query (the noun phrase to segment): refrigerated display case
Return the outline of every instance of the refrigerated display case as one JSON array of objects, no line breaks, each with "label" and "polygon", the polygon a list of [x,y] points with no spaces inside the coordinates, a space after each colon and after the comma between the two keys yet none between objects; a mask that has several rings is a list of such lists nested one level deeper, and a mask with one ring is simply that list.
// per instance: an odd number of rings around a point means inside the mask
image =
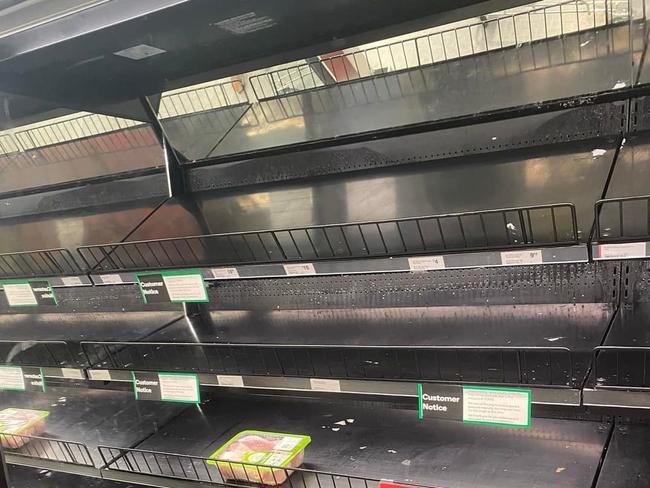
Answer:
[{"label": "refrigerated display case", "polygon": [[26,421],[0,427],[0,488],[42,486],[133,487],[278,486],[311,488],[642,487],[647,485],[650,398],[648,317],[650,257],[648,21],[643,0],[427,2],[406,6],[350,1],[312,6],[298,2],[113,1],[40,3],[0,1],[0,95],[5,109],[0,115],[0,410]]}]

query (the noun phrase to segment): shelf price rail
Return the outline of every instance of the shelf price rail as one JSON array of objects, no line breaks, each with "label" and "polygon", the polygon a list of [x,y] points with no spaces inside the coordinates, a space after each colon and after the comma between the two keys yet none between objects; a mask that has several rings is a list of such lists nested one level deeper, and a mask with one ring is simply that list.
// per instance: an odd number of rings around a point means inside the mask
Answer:
[{"label": "shelf price rail", "polygon": [[[78,252],[89,274],[157,269],[218,266],[236,266],[235,277],[265,277],[292,274],[282,266],[286,263],[309,263],[301,274],[336,274],[412,270],[415,264],[406,257],[439,253],[438,261],[431,265],[434,269],[491,266],[521,264],[510,260],[499,251],[514,251],[538,247],[530,265],[548,262],[587,262],[586,246],[580,246],[575,207],[572,203],[550,204],[376,221],[345,223],[281,229],[135,241],[79,247]],[[219,278],[214,271],[207,270],[204,276],[208,279]]]}]

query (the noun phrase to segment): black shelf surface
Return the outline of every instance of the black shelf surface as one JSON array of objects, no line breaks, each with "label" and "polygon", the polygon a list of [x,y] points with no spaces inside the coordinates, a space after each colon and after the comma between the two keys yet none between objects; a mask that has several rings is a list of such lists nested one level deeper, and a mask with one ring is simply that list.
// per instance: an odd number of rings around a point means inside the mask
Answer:
[{"label": "black shelf surface", "polygon": [[[183,460],[188,475],[183,476],[176,460],[171,461],[172,470],[153,461],[155,451],[207,457],[232,436],[242,430],[251,429],[308,434],[313,440],[306,450],[304,468],[319,471],[332,472],[374,479],[389,479],[399,482],[454,488],[480,486],[487,488],[524,486],[551,487],[590,487],[607,437],[605,424],[534,418],[531,430],[525,430],[470,426],[452,422],[431,420],[419,421],[415,410],[395,410],[376,404],[339,404],[322,401],[311,402],[303,400],[246,398],[242,400],[217,399],[202,405],[201,410],[190,409],[172,421],[157,433],[139,444],[137,448],[151,453],[129,453],[131,470],[145,472],[160,465],[165,475],[188,477],[198,473],[195,479],[220,478],[215,468],[195,459],[196,472],[187,468],[188,460]],[[317,485],[314,479],[297,471],[292,477],[292,486],[305,480],[306,486]],[[117,459],[109,468],[128,469],[124,460]]]},{"label": "black shelf surface", "polygon": [[609,443],[606,456],[595,488],[641,488],[650,485],[650,428],[646,425],[628,425],[622,424],[616,426],[612,437]]},{"label": "black shelf surface", "polygon": [[12,465],[8,465],[9,488],[32,488],[36,486],[40,488],[55,488],[81,486],[85,488],[135,488],[138,485],[121,483],[106,480],[96,479],[74,475],[28,467]]},{"label": "black shelf surface", "polygon": [[[612,137],[462,157],[398,168],[320,178],[304,182],[282,183],[232,191],[206,191],[172,199],[163,205],[120,245],[80,248],[88,267],[101,270],[204,266],[211,264],[257,263],[415,254],[419,253],[552,245],[569,245],[586,242],[593,222],[593,203],[600,197],[615,151],[616,142]],[[188,241],[187,236],[206,236]]]},{"label": "black shelf surface", "polygon": [[647,366],[650,362],[650,331],[647,326],[650,315],[650,302],[636,302],[633,308],[621,308],[615,318],[602,348],[597,351],[595,365],[595,376],[597,388],[617,387],[635,389],[650,389],[650,375],[646,374]]},{"label": "black shelf surface", "polygon": [[[287,95],[264,98],[266,92],[258,93],[262,101],[256,102],[224,137],[221,127],[222,111],[202,112],[193,117],[199,120],[214,119],[202,125],[216,127],[198,147],[215,147],[202,158],[214,158],[241,153],[248,153],[280,146],[287,146],[420,123],[443,120],[506,109],[512,109],[542,102],[608,91],[631,86],[632,57],[628,24],[619,24],[595,30],[572,34],[420,67],[338,83]],[[187,116],[182,119],[183,124],[191,125],[193,116]],[[176,127],[182,122],[170,119],[167,123]],[[182,141],[181,146],[187,148],[187,141]],[[269,78],[265,85],[274,85]],[[199,152],[191,154],[195,159]]]},{"label": "black shelf surface", "polygon": [[92,367],[110,369],[199,371],[203,373],[366,379],[478,382],[579,387],[587,376],[594,348],[600,344],[613,313],[611,306],[603,303],[558,304],[381,308],[274,310],[218,310],[211,313],[212,323],[179,321],[138,343],[125,344],[89,343],[83,345]]},{"label": "black shelf surface", "polygon": [[68,367],[75,368],[87,366],[85,356],[80,348],[79,342],[90,340],[113,340],[136,341],[144,338],[173,322],[179,319],[179,312],[165,312],[149,311],[124,313],[111,312],[54,314],[25,314],[3,315],[1,320],[3,333],[0,342],[0,363],[24,366],[33,366],[57,368]]},{"label": "black shelf surface", "polygon": [[[100,468],[103,463],[96,446],[107,443],[123,446],[133,446],[155,432],[171,418],[182,411],[183,407],[173,404],[136,401],[132,392],[121,392],[102,390],[52,387],[44,393],[0,392],[0,408],[21,408],[50,411],[49,416],[45,420],[45,430],[39,438],[81,443],[88,448],[91,459],[90,464]],[[57,450],[46,451],[43,456],[31,442],[16,450],[6,449],[7,452],[52,460],[67,461]],[[73,450],[77,462],[81,461],[83,457]],[[40,441],[33,441],[36,445]]]}]

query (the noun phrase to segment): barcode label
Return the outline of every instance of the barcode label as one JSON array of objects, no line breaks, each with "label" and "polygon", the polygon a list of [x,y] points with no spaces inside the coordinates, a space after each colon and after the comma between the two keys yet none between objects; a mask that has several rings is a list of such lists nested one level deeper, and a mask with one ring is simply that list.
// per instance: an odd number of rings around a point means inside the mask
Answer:
[{"label": "barcode label", "polygon": [[82,280],[78,277],[74,276],[70,277],[62,277],[61,280],[64,286],[78,286],[83,285],[83,284]]},{"label": "barcode label", "polygon": [[312,263],[300,263],[298,264],[285,264],[284,267],[285,273],[288,275],[313,275],[317,273]]},{"label": "barcode label", "polygon": [[541,249],[536,250],[532,250],[510,251],[501,253],[501,261],[503,265],[519,265],[542,264],[543,260]]},{"label": "barcode label", "polygon": [[236,268],[212,268],[212,274],[215,279],[230,279],[239,278],[240,276]]},{"label": "barcode label", "polygon": [[412,257],[408,258],[409,267],[413,271],[424,271],[431,270],[444,269],[445,265],[443,256],[423,256],[419,257]]},{"label": "barcode label", "polygon": [[340,381],[338,380],[312,378],[310,378],[311,390],[323,391],[327,391],[340,392],[341,390]]},{"label": "barcode label", "polygon": [[639,242],[637,243],[605,244],[598,246],[597,257],[605,259],[632,258],[642,258],[647,256],[647,247],[645,242]]},{"label": "barcode label", "polygon": [[217,375],[217,381],[220,386],[239,387],[244,387],[243,377],[235,375]]},{"label": "barcode label", "polygon": [[91,380],[104,381],[110,381],[111,379],[110,371],[106,370],[89,370],[89,375]]},{"label": "barcode label", "polygon": [[109,274],[105,275],[100,275],[100,278],[103,284],[121,284],[124,282],[123,281],[119,274]]}]

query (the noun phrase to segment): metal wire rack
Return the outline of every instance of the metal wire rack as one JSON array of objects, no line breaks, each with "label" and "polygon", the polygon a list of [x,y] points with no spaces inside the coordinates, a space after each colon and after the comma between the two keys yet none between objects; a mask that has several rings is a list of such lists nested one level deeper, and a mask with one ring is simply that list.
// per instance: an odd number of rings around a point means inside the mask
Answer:
[{"label": "metal wire rack", "polygon": [[645,196],[638,196],[598,200],[595,205],[596,225],[595,240],[599,243],[641,240],[650,240],[650,195]]},{"label": "metal wire rack", "polygon": [[[105,469],[162,477],[196,481],[224,486],[242,487],[256,485],[288,486],[292,488],[377,488],[382,480],[301,468],[292,468],[274,467],[228,461],[217,461],[202,457],[135,449],[99,446],[99,451],[105,464]],[[426,487],[418,484],[405,486]]]},{"label": "metal wire rack", "polygon": [[309,377],[340,379],[371,379],[456,382],[487,382],[505,384],[534,384],[564,386],[575,386],[580,384],[572,353],[567,347],[506,347],[468,346],[396,347],[272,346],[260,344],[222,344],[139,342],[83,342],[82,347],[91,368],[100,369],[151,371],[162,370],[205,373],[272,376]]},{"label": "metal wire rack", "polygon": [[21,366],[53,367],[54,368],[67,367],[75,364],[74,358],[70,351],[66,342],[62,341],[16,341],[0,340],[0,361],[6,364]]},{"label": "metal wire rack", "polygon": [[213,83],[197,87],[194,86],[186,89],[165,93],[161,99],[158,115],[163,120],[171,117],[175,117],[188,114],[193,114],[204,111],[230,107],[241,104],[249,104],[249,98],[242,86],[238,91],[235,87],[238,82],[237,80]]},{"label": "metal wire rack", "polygon": [[[322,59],[282,68],[252,76],[250,82],[257,99],[261,101],[307,90],[321,86],[363,79],[408,70],[475,55],[527,44],[572,33],[583,32],[614,23],[628,22],[629,13],[615,17],[612,3],[605,0],[593,0],[589,2],[573,0],[550,6],[544,6],[523,12],[519,12],[447,30]],[[329,76],[318,76],[326,72]],[[529,69],[536,69],[534,63]],[[548,63],[553,63],[549,56]]]},{"label": "metal wire rack", "polygon": [[597,388],[630,388],[650,390],[650,348],[644,347],[610,346],[600,346],[594,349],[594,375]]},{"label": "metal wire rack", "polygon": [[16,456],[54,461],[70,464],[80,465],[94,467],[93,461],[87,446],[81,443],[70,441],[34,436],[21,435],[9,433],[0,433],[0,441],[2,450]]},{"label": "metal wire rack", "polygon": [[379,221],[350,223],[283,229],[137,241],[79,247],[78,251],[88,271],[156,269],[202,265],[242,264],[392,256],[451,251],[468,251],[550,245],[572,245],[578,243],[578,232],[574,205],[567,203],[554,204]]},{"label": "metal wire rack", "polygon": [[0,278],[43,277],[58,275],[74,275],[82,272],[72,253],[66,249],[59,248],[46,250],[5,253],[0,254]]}]

